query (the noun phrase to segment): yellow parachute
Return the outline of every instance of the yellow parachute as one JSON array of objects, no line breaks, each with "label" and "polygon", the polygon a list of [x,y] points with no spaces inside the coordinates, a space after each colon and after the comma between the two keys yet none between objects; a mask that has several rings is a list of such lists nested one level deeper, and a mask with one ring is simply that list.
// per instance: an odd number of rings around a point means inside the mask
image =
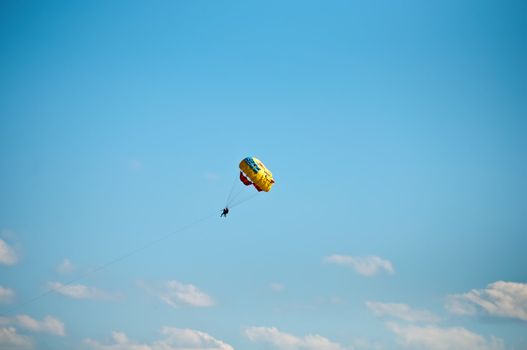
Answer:
[{"label": "yellow parachute", "polygon": [[[272,174],[270,170],[268,170],[260,160],[254,157],[246,157],[240,162],[239,167],[240,171],[239,176],[239,181],[235,178],[231,189],[227,198],[226,203],[221,216],[225,218],[228,213],[228,209],[254,198],[260,191],[268,192],[270,191],[275,182]],[[249,186],[253,186],[258,192],[248,188]]]},{"label": "yellow parachute", "polygon": [[246,157],[241,161],[239,165],[240,170],[240,180],[244,185],[248,186],[253,185],[258,191],[262,191],[269,192],[275,182],[272,174],[264,165],[261,161],[254,157]]}]

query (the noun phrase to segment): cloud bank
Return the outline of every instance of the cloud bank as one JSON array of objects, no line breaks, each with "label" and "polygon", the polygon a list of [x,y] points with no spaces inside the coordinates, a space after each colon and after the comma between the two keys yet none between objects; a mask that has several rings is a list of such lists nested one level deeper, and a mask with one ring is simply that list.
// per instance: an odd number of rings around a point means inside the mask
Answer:
[{"label": "cloud bank", "polygon": [[34,343],[30,337],[18,334],[16,329],[13,327],[5,327],[0,329],[0,348],[4,350],[28,350],[34,348]]},{"label": "cloud bank", "polygon": [[211,336],[207,333],[195,330],[170,327],[163,327],[160,332],[164,337],[161,339],[149,344],[143,344],[130,340],[124,332],[113,332],[111,341],[106,344],[91,339],[87,339],[83,342],[92,350],[206,350],[234,350],[234,348],[228,344]]},{"label": "cloud bank", "polygon": [[42,333],[46,333],[58,336],[66,336],[65,330],[64,323],[57,319],[51,316],[46,316],[41,322],[27,315],[23,314],[12,317],[0,317],[0,326],[16,326],[28,330],[32,332]]},{"label": "cloud bank", "polygon": [[527,284],[501,281],[498,281],[488,285],[485,289],[473,290],[463,294],[454,294],[447,297],[446,307],[449,312],[458,315],[486,315],[496,317],[500,317],[518,319],[523,321],[527,321]]},{"label": "cloud bank", "polygon": [[505,346],[502,340],[492,336],[489,340],[464,328],[460,327],[444,328],[432,326],[401,325],[396,323],[387,323],[388,329],[396,335],[397,342],[404,347],[410,349],[445,350],[464,350],[468,349],[489,350],[505,350]]},{"label": "cloud bank", "polygon": [[337,343],[331,341],[323,336],[310,334],[302,337],[300,337],[280,331],[274,327],[250,327],[245,330],[245,334],[250,341],[266,343],[278,349],[285,350],[346,350],[346,348]]},{"label": "cloud bank", "polygon": [[42,321],[38,321],[34,319],[27,315],[17,315],[16,318],[17,322],[21,327],[34,332],[42,332],[47,333],[58,336],[65,336],[65,328],[63,322],[55,318],[50,316],[46,316]]}]

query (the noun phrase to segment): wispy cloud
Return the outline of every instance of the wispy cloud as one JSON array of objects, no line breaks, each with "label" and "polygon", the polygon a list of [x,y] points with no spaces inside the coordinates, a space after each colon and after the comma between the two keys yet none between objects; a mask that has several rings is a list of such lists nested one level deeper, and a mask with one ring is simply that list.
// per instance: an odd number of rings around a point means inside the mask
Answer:
[{"label": "wispy cloud", "polygon": [[51,316],[47,316],[41,321],[34,319],[28,315],[22,314],[17,316],[9,317],[0,317],[0,326],[4,327],[9,326],[14,326],[22,328],[33,332],[46,333],[59,336],[65,336],[65,330],[64,323],[57,319]]},{"label": "wispy cloud", "polygon": [[14,300],[15,296],[15,292],[12,289],[1,286],[0,287],[0,303],[10,303]]},{"label": "wispy cloud", "polygon": [[59,336],[65,336],[65,330],[64,323],[57,319],[51,316],[47,316],[41,321],[36,320],[27,315],[17,315],[16,318],[16,323],[21,327],[34,332],[42,332],[51,334]]},{"label": "wispy cloud", "polygon": [[72,298],[77,299],[103,299],[108,300],[112,299],[116,299],[119,297],[117,295],[106,292],[94,287],[84,285],[80,284],[63,284],[59,282],[48,282],[48,288],[59,294]]},{"label": "wispy cloud", "polygon": [[56,271],[60,274],[68,274],[74,272],[76,268],[75,265],[68,259],[66,258],[57,266]]},{"label": "wispy cloud", "polygon": [[[213,337],[205,332],[189,329],[183,329],[171,327],[165,327],[161,330],[161,334],[167,338],[158,344],[165,345],[165,348],[170,349],[169,346],[173,349],[186,349],[191,348],[200,349],[223,350],[233,350],[233,347],[226,343]],[[161,347],[160,349],[165,349]]]},{"label": "wispy cloud", "polygon": [[274,282],[270,284],[270,287],[273,292],[283,292],[281,291],[285,290],[285,285],[281,283]]},{"label": "wispy cloud", "polygon": [[18,334],[16,329],[13,327],[4,327],[0,329],[0,348],[6,350],[28,350],[34,348],[34,343],[30,337]]},{"label": "wispy cloud", "polygon": [[168,304],[175,307],[179,304],[186,304],[191,306],[202,307],[206,307],[214,305],[214,302],[212,298],[197,287],[191,284],[184,284],[174,280],[166,282],[166,289],[161,298]]},{"label": "wispy cloud", "polygon": [[269,344],[277,349],[290,350],[345,350],[346,348],[339,344],[331,341],[325,337],[315,334],[311,334],[301,337],[283,332],[274,327],[250,327],[245,330],[245,334],[250,341],[255,342],[261,342]]},{"label": "wispy cloud", "polygon": [[165,303],[176,308],[182,305],[185,305],[197,307],[209,307],[215,304],[213,298],[193,284],[185,284],[175,280],[165,281],[160,287],[159,285],[155,286],[143,282],[139,282],[139,286],[147,291],[147,292],[163,301]]},{"label": "wispy cloud", "polygon": [[406,304],[396,303],[387,303],[368,301],[366,304],[369,309],[378,317],[388,317],[395,318],[410,322],[417,322],[434,323],[439,322],[439,317],[426,310],[416,310],[412,308]]},{"label": "wispy cloud", "polygon": [[527,321],[527,284],[501,281],[498,281],[488,285],[485,289],[473,290],[463,294],[455,294],[447,297],[446,308],[450,313],[458,315],[487,315],[497,317],[513,318]]},{"label": "wispy cloud", "polygon": [[461,327],[444,328],[432,326],[401,325],[396,323],[391,322],[387,324],[389,330],[395,334],[399,344],[405,348],[412,349],[443,350],[458,350],[467,349],[490,350],[504,350],[505,346],[503,340],[495,337],[486,338]]},{"label": "wispy cloud", "polygon": [[14,248],[7,244],[4,240],[0,238],[0,264],[8,265],[12,265],[16,264],[19,260],[19,257]]},{"label": "wispy cloud", "polygon": [[193,349],[197,350],[201,349],[205,350],[234,350],[234,348],[228,344],[211,336],[207,333],[195,330],[170,327],[163,327],[160,332],[163,338],[150,343],[139,343],[129,339],[125,333],[121,332],[112,332],[112,341],[106,344],[88,338],[84,342],[91,350],[189,350]]},{"label": "wispy cloud", "polygon": [[65,336],[65,328],[63,322],[51,316],[47,316],[41,321],[34,319],[28,315],[22,314],[17,316],[9,317],[0,317],[0,327],[7,327],[9,326],[21,328],[34,332],[51,334],[59,336]]},{"label": "wispy cloud", "polygon": [[392,263],[388,260],[383,259],[377,256],[371,256],[357,257],[342,255],[332,255],[324,258],[324,262],[353,268],[356,272],[362,275],[367,276],[373,276],[377,274],[382,271],[392,274],[394,273],[394,269]]}]

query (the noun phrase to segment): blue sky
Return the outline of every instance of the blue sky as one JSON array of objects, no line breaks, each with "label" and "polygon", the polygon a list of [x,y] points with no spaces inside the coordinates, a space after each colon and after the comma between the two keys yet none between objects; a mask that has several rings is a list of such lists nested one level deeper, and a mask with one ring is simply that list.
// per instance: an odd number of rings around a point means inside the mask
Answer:
[{"label": "blue sky", "polygon": [[[0,349],[161,350],[204,349],[311,350],[410,349],[527,349],[527,185],[527,36],[526,5],[520,1],[224,1],[49,1],[2,1],[0,7]],[[218,217],[238,172],[238,162],[248,155],[260,158],[275,175],[276,186],[232,209],[227,220]],[[131,252],[135,253],[113,264],[104,265]]]}]

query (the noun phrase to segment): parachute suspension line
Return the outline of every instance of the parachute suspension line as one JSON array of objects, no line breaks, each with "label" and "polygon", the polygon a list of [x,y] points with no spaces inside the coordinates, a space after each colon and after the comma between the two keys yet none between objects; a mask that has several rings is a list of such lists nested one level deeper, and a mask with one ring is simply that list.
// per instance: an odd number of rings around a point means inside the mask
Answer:
[{"label": "parachute suspension line", "polygon": [[232,198],[232,195],[236,187],[237,181],[238,179],[235,177],[230,190],[229,194],[225,203],[225,207],[229,207],[228,206]]},{"label": "parachute suspension line", "polygon": [[246,191],[246,188],[244,187],[239,186],[239,183],[237,187],[237,188],[233,195],[231,197],[226,206],[230,208],[231,207],[233,202],[235,202],[235,201],[240,195],[241,194]]},{"label": "parachute suspension line", "polygon": [[18,304],[3,312],[0,316],[6,316],[28,305],[33,303],[46,296],[54,292],[57,292],[66,287],[70,287],[75,283],[85,279],[96,273],[120,262],[140,252],[149,248],[154,245],[159,243],[176,234],[187,230],[217,215],[215,211],[214,213],[197,220],[189,224],[183,226],[176,230],[159,237],[138,247],[112,259],[82,274],[82,275],[72,279],[60,287],[51,287],[39,294]]},{"label": "parachute suspension line", "polygon": [[231,204],[230,207],[231,208],[235,207],[244,203],[245,202],[249,201],[257,197],[258,196],[258,192],[254,192],[249,196],[245,198],[243,198],[238,201]]},{"label": "parachute suspension line", "polygon": [[231,190],[227,199],[225,207],[232,207],[233,202],[236,202],[236,199],[243,193],[248,190],[249,190],[248,186],[254,185],[250,180],[245,177],[241,171],[238,177],[235,178]]}]

